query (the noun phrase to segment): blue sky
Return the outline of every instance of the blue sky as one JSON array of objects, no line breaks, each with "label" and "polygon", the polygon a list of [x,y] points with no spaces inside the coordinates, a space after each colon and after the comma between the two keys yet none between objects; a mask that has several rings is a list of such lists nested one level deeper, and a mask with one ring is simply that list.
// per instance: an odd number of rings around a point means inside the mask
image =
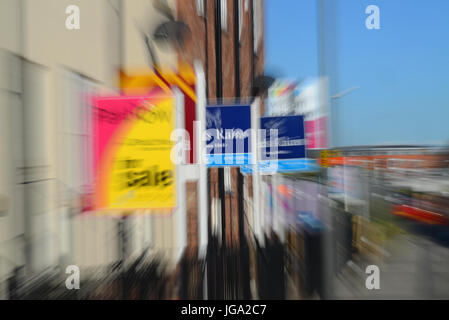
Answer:
[{"label": "blue sky", "polygon": [[[397,144],[436,144],[449,143],[449,0],[338,0],[335,8],[337,45],[327,51],[327,61],[333,61],[336,68],[330,75],[335,80],[332,95],[353,87],[360,88],[339,99],[333,107],[337,145]],[[265,0],[266,38],[266,72],[285,77],[296,79],[318,75],[316,0]],[[365,8],[372,3],[380,8],[380,30],[368,30],[365,26]]]}]

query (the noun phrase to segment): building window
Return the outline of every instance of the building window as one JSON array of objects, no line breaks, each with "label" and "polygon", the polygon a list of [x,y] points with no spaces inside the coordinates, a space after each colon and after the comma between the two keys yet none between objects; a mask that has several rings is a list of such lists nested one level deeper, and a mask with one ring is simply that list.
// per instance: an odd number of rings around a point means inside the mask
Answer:
[{"label": "building window", "polygon": [[222,0],[220,1],[221,5],[221,27],[223,31],[227,31],[227,0]]},{"label": "building window", "polygon": [[222,226],[221,221],[221,202],[219,198],[214,197],[211,202],[212,210],[211,224],[212,234],[216,235],[220,242],[222,238],[221,235]]},{"label": "building window", "polygon": [[[93,121],[91,99],[99,90],[99,86],[95,83],[84,77],[70,71],[61,70],[61,86],[60,97],[61,101],[60,118],[60,126],[58,130],[61,138],[60,143],[60,154],[62,166],[62,171],[60,179],[64,187],[63,189],[66,197],[73,198],[71,197],[81,198],[81,201],[88,200],[92,191],[91,188],[93,184],[93,162],[94,156],[93,151]],[[89,207],[89,203],[83,203],[83,206]]]},{"label": "building window", "polygon": [[262,12],[262,4],[261,0],[253,0],[253,16],[254,36],[254,53],[258,52],[259,45],[262,34],[262,16],[261,18]]},{"label": "building window", "polygon": [[232,192],[231,177],[231,168],[228,166],[224,168],[224,176],[225,192],[228,193]]},{"label": "building window", "polygon": [[[238,6],[239,24],[239,42],[241,39],[242,28],[243,20],[243,2],[244,0],[239,0],[238,2]],[[248,1],[246,0],[245,0],[245,2]],[[246,3],[245,5],[246,8]]]},{"label": "building window", "polygon": [[204,0],[196,0],[196,4],[197,12],[198,15],[204,17],[205,15],[204,4]]},{"label": "building window", "polygon": [[243,26],[243,14],[248,12],[249,4],[249,0],[239,0],[238,3],[239,24],[239,41],[241,41],[242,30]]}]

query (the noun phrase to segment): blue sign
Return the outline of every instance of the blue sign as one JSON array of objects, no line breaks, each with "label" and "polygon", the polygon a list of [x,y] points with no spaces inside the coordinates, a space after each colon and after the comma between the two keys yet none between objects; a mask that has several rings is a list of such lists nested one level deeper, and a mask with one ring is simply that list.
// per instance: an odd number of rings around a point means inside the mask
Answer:
[{"label": "blue sign", "polygon": [[[305,147],[304,118],[300,115],[296,115],[292,116],[262,117],[260,127],[266,130],[265,146],[262,146],[261,155],[261,161],[276,159],[280,160],[295,159],[300,159],[305,158],[306,154]],[[273,129],[277,131],[277,139],[275,140],[270,134],[270,129]],[[272,148],[273,145],[277,148]]]},{"label": "blue sign", "polygon": [[250,158],[251,118],[251,112],[250,105],[229,105],[227,106],[210,106],[206,107],[206,142],[207,164],[210,167],[233,166],[239,166],[250,163]]},{"label": "blue sign", "polygon": [[[258,168],[259,172],[263,174],[281,173],[303,172],[318,171],[320,168],[315,159],[293,159],[289,160],[279,160],[275,163],[274,160],[268,161],[259,161]],[[241,167],[241,172],[247,174],[253,173],[253,165],[245,165]]]},{"label": "blue sign", "polygon": [[[319,167],[314,159],[305,159],[306,153],[306,148],[304,128],[304,118],[300,115],[292,116],[261,117],[260,128],[266,131],[262,133],[262,142],[260,146],[261,158],[258,164],[258,169],[261,173],[270,174],[277,172],[316,171]],[[246,165],[241,168],[243,173],[253,173],[253,165]],[[276,135],[272,135],[270,130],[275,130]]]}]

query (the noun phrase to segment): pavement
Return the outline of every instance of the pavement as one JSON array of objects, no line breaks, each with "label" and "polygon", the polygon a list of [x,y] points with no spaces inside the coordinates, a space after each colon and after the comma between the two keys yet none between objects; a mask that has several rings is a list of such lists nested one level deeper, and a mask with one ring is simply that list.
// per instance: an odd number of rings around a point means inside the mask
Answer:
[{"label": "pavement", "polygon": [[376,263],[360,260],[348,263],[344,269],[335,280],[334,285],[335,299],[449,299],[449,248],[424,235],[405,233],[392,238],[385,247],[390,256],[383,261],[378,263],[380,274],[380,290],[370,290],[365,287],[365,282],[368,275],[364,273],[366,266]]}]

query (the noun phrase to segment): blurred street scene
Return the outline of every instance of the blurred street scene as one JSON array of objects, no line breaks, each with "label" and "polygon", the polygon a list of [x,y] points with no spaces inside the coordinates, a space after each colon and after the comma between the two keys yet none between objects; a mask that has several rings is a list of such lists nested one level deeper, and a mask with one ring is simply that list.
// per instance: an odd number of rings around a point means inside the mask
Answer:
[{"label": "blurred street scene", "polygon": [[[322,299],[449,299],[449,125],[448,43],[449,23],[445,14],[449,9],[445,0],[412,0],[404,14],[402,4],[381,0],[372,7],[370,2],[345,0],[41,0],[0,0],[0,299],[225,299],[277,299],[281,300]],[[418,25],[407,29],[409,17],[418,18]]]}]

